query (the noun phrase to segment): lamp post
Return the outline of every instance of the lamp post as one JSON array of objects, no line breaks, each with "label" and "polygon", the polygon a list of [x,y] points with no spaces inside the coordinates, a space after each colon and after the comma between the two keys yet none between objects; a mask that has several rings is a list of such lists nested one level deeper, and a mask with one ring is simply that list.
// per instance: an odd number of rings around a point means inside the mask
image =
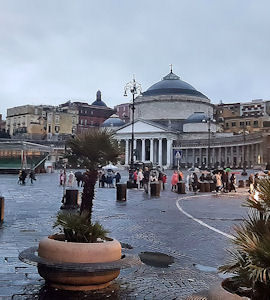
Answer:
[{"label": "lamp post", "polygon": [[209,172],[211,169],[210,155],[211,145],[211,122],[215,122],[215,118],[214,120],[209,114],[208,117],[207,117],[201,121],[204,122],[208,124],[208,152],[207,163],[208,167],[207,165]]},{"label": "lamp post", "polygon": [[135,80],[135,76],[133,76],[133,80],[129,82],[125,85],[124,92],[124,96],[127,96],[127,92],[130,92],[132,95],[132,102],[130,106],[131,107],[132,115],[131,125],[132,125],[131,145],[130,162],[130,168],[133,169],[134,167],[134,116],[135,106],[134,104],[135,96],[141,93],[141,84],[140,84]]},{"label": "lamp post", "polygon": [[245,176],[247,175],[246,168],[246,121],[244,121],[243,137],[243,170],[241,174],[241,175]]}]

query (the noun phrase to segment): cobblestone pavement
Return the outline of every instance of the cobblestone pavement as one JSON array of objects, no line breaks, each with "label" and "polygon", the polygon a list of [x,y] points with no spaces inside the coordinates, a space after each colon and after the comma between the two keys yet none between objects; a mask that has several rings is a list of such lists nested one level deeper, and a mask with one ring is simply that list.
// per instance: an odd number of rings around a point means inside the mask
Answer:
[{"label": "cobblestone pavement", "polygon": [[[231,233],[231,226],[240,221],[245,211],[241,204],[246,196],[245,192],[217,196],[211,193],[206,196],[191,198],[172,193],[169,188],[162,192],[159,198],[151,198],[141,190],[128,190],[128,200],[125,204],[116,202],[116,189],[97,189],[96,199],[94,203],[93,217],[101,222],[110,232],[110,236],[114,237],[123,243],[131,245],[133,249],[124,249],[124,253],[137,254],[146,251],[165,253],[174,257],[176,261],[168,268],[157,268],[146,265],[121,271],[120,276],[105,290],[85,293],[71,292],[65,292],[51,289],[44,285],[44,280],[39,276],[35,267],[24,264],[18,260],[19,252],[29,247],[36,246],[40,239],[54,232],[52,226],[56,214],[60,207],[63,190],[58,185],[58,174],[42,174],[37,177],[37,181],[32,186],[29,182],[24,186],[18,185],[16,175],[0,175],[0,192],[5,198],[5,220],[0,230],[0,299],[172,299],[184,299],[189,295],[206,289],[215,282],[221,281],[216,272],[203,272],[208,267],[217,267],[225,261],[226,253],[224,249],[230,246],[229,240],[225,237],[204,227],[190,219],[180,212],[176,205],[176,200],[182,197],[181,204],[184,210],[200,220],[227,233]],[[195,268],[198,263],[202,268]]]}]

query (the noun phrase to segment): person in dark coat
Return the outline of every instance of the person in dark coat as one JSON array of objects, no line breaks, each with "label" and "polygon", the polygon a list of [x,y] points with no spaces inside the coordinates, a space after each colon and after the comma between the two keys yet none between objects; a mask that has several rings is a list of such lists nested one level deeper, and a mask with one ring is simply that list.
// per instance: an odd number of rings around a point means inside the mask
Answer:
[{"label": "person in dark coat", "polygon": [[31,170],[29,175],[30,181],[31,179],[31,184],[33,184],[33,181],[37,180],[36,179],[35,174],[33,170]]},{"label": "person in dark coat", "polygon": [[76,173],[75,171],[75,175],[74,173],[77,183],[78,188],[80,186],[80,182],[83,182],[83,176],[82,172],[78,171]]},{"label": "person in dark coat", "polygon": [[199,183],[198,181],[198,177],[196,173],[194,171],[192,178],[192,188],[194,193],[197,193]]},{"label": "person in dark coat", "polygon": [[146,193],[148,193],[149,188],[150,172],[148,168],[149,167],[145,167],[145,169],[143,173],[143,186]]},{"label": "person in dark coat", "polygon": [[27,176],[27,173],[25,169],[23,169],[21,175],[21,181],[23,185],[25,184],[25,180]]},{"label": "person in dark coat", "polygon": [[236,179],[235,174],[232,174],[230,178],[230,193],[233,189],[236,193]]},{"label": "person in dark coat", "polygon": [[121,176],[119,172],[117,172],[115,176],[115,178],[116,184],[120,182],[121,178]]}]

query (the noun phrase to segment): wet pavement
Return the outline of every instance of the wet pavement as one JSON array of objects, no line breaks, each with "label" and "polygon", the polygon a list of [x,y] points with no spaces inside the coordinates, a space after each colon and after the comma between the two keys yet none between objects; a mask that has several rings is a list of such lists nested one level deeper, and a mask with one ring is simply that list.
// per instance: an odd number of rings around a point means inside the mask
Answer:
[{"label": "wet pavement", "polygon": [[0,228],[0,299],[185,299],[188,295],[205,290],[214,283],[221,280],[215,270],[226,260],[226,248],[230,247],[230,241],[227,237],[204,226],[183,214],[176,205],[177,200],[182,209],[206,224],[225,233],[231,234],[233,225],[239,223],[247,210],[240,205],[247,196],[246,188],[236,193],[217,195],[213,193],[203,194],[192,197],[193,193],[181,195],[171,192],[168,183],[165,191],[161,191],[161,198],[150,197],[141,190],[128,190],[127,202],[122,203],[116,202],[116,190],[112,188],[96,188],[96,198],[94,202],[93,219],[101,222],[104,227],[110,231],[110,235],[124,244],[123,252],[132,254],[141,255],[145,263],[141,266],[123,270],[119,276],[110,287],[100,291],[84,293],[60,291],[48,288],[37,272],[36,267],[25,264],[19,261],[18,256],[19,252],[29,247],[37,246],[40,239],[55,232],[52,227],[56,215],[61,205],[63,190],[58,184],[58,174],[41,174],[37,176],[37,180],[32,186],[29,182],[24,186],[18,185],[16,175],[0,175],[0,192],[5,198],[5,219],[3,224]]}]

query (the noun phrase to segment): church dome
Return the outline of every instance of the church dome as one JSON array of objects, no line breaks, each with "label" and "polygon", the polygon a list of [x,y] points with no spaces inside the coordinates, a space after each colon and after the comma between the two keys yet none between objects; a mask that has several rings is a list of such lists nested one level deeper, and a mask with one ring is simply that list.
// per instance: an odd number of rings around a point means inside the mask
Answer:
[{"label": "church dome", "polygon": [[107,106],[101,99],[101,91],[98,90],[96,94],[96,100],[90,105],[99,106],[107,107]]},{"label": "church dome", "polygon": [[119,116],[115,114],[114,114],[111,116],[101,124],[101,127],[120,127],[126,124],[125,123],[125,122],[119,118]]},{"label": "church dome", "polygon": [[197,96],[202,97],[208,99],[207,97],[198,91],[192,86],[186,82],[181,80],[180,81],[180,77],[176,75],[175,75],[172,71],[167,75],[160,81],[156,83],[149,88],[144,92],[142,93],[144,97],[145,96],[166,95],[170,94],[179,95],[184,95]]}]

